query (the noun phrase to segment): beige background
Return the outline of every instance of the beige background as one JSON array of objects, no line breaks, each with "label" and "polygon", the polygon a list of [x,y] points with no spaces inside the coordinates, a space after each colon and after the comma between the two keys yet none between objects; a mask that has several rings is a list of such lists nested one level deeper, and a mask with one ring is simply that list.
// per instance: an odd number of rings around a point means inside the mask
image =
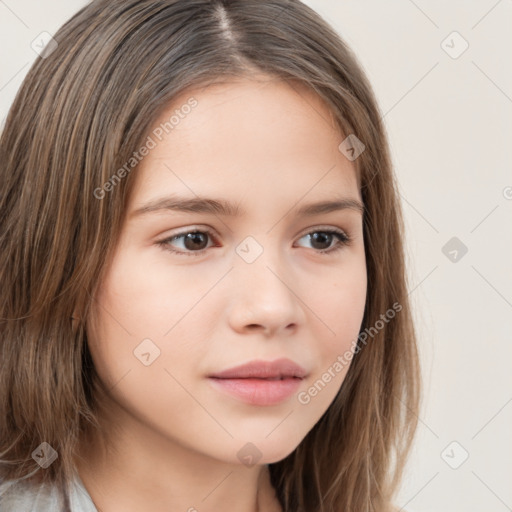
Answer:
[{"label": "beige background", "polygon": [[[356,52],[375,89],[387,125],[406,217],[411,283],[410,293],[418,322],[426,391],[417,440],[398,502],[410,512],[436,511],[497,512],[512,510],[512,435],[512,390],[510,372],[512,357],[512,157],[512,58],[512,0],[444,1],[409,0],[367,1],[309,0],[305,1],[326,18]],[[43,30],[52,34],[86,2],[74,0],[31,1],[25,0],[0,0],[0,120],[2,124],[18,87],[36,56],[30,44]],[[454,245],[443,248],[455,236]],[[461,243],[468,248],[464,255]]]}]

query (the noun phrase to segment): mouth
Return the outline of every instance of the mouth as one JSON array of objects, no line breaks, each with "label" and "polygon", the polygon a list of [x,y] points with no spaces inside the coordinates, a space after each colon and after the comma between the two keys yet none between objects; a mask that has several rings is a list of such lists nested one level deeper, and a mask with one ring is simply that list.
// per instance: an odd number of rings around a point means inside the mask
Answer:
[{"label": "mouth", "polygon": [[284,401],[296,392],[303,380],[302,378],[294,377],[247,378],[222,378],[210,377],[209,380],[214,388],[222,392],[230,395],[244,402],[252,405],[265,406],[275,405]]},{"label": "mouth", "polygon": [[283,358],[272,362],[256,360],[209,376],[209,381],[215,389],[251,405],[267,406],[279,404],[287,399],[296,392],[307,374],[306,370],[299,365],[289,359]]}]

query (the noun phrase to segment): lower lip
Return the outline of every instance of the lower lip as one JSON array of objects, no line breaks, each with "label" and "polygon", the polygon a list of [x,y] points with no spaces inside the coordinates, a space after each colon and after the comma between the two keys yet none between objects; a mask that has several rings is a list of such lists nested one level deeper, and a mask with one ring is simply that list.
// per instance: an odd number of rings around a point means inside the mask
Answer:
[{"label": "lower lip", "polygon": [[232,395],[240,399],[244,402],[254,405],[266,406],[278,404],[288,398],[297,391],[302,381],[300,378],[288,378],[280,380],[270,380],[250,378],[229,379],[209,378],[209,380],[215,388]]}]

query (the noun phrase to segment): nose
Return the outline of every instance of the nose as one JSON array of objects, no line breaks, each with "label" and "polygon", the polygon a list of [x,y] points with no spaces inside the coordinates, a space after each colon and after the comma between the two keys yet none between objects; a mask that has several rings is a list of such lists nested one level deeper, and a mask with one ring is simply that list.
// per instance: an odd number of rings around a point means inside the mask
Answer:
[{"label": "nose", "polygon": [[286,266],[276,258],[268,257],[269,251],[265,251],[255,262],[247,263],[242,260],[237,261],[232,273],[231,303],[228,312],[228,317],[231,328],[241,334],[245,333],[261,331],[266,337],[291,335],[302,324],[305,318],[303,303],[294,288],[297,284],[290,275],[289,267],[285,270]]}]

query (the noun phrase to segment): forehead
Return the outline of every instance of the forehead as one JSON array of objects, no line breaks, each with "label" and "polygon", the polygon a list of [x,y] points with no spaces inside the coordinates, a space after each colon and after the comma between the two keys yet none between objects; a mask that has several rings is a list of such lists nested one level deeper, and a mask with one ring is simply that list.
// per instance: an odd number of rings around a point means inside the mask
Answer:
[{"label": "forehead", "polygon": [[138,195],[153,196],[165,190],[174,192],[177,188],[184,192],[218,196],[219,183],[225,193],[250,195],[259,193],[261,197],[280,190],[284,200],[288,189],[290,200],[305,192],[307,188],[358,190],[354,165],[341,154],[338,147],[344,137],[333,119],[332,113],[320,97],[304,85],[276,78],[259,77],[242,78],[184,90],[166,107],[153,125],[151,135],[155,141],[155,146],[137,168]]},{"label": "forehead", "polygon": [[[305,104],[309,106],[310,114],[316,113],[324,118],[329,123],[331,115],[327,104],[318,94],[305,84],[295,79],[289,79],[261,74],[255,74],[250,76],[240,77],[229,77],[221,78],[203,85],[189,87],[181,91],[167,106],[162,112],[161,118],[165,118],[168,112],[180,107],[192,96],[203,104],[203,109],[224,105],[228,102],[243,104],[251,111],[253,107],[268,104],[275,101],[279,102],[282,109],[286,109],[291,112],[295,110],[303,116]],[[245,110],[238,113],[243,114]]]},{"label": "forehead", "polygon": [[[323,125],[323,131],[340,132],[339,128],[335,122],[333,113],[321,97],[304,84],[294,80],[289,80],[263,75],[248,78],[239,77],[199,87],[185,89],[162,111],[154,126],[158,126],[167,121],[175,114],[172,131],[177,131],[187,137],[187,128],[193,128],[197,136],[202,135],[201,127],[213,129],[213,133],[233,135],[233,140],[240,139],[242,135],[262,133],[261,131],[274,132],[283,127],[288,131],[281,133],[280,142],[283,142],[290,128],[311,132],[318,129],[319,124]],[[186,105],[193,99],[196,105],[191,109]]]}]

